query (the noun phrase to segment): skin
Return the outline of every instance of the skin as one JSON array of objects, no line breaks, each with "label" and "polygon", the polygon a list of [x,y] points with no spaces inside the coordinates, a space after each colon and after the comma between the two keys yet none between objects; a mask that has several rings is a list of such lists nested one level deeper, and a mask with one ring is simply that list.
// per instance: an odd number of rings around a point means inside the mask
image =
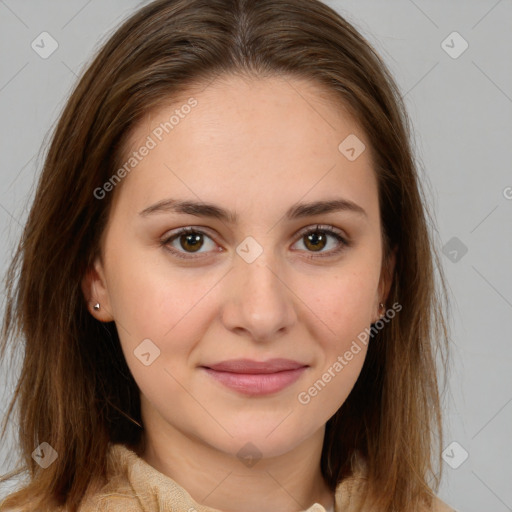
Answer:
[{"label": "skin", "polygon": [[[165,106],[150,112],[131,134],[127,155],[141,146],[154,129],[192,96],[199,102],[142,160],[115,191],[112,213],[102,239],[101,255],[82,282],[86,300],[101,303],[100,311],[90,310],[99,321],[115,321],[126,361],[141,391],[145,446],[142,458],[185,488],[199,503],[228,512],[299,511],[317,502],[329,508],[334,498],[320,474],[320,458],[326,422],[345,401],[359,375],[366,353],[366,346],[305,406],[296,399],[299,393],[307,390],[348,350],[358,334],[379,318],[391,283],[383,267],[377,182],[372,166],[370,143],[356,122],[334,98],[313,83],[301,79],[277,77],[261,79],[226,76],[200,88],[196,88]],[[283,390],[266,396],[248,396],[224,387],[198,367],[233,358],[246,358],[262,361],[276,357],[288,358],[310,365],[297,381]],[[212,203],[239,214],[237,225],[220,220],[169,211],[142,217],[138,212],[167,197]],[[366,216],[342,210],[288,221],[283,214],[296,203],[337,198],[352,200],[365,210]],[[333,254],[340,243],[330,234],[317,253],[300,230],[321,224],[337,227],[352,244]],[[192,226],[206,233],[198,253],[178,237],[164,247],[160,242],[181,227]],[[350,134],[355,134],[368,148],[355,160],[350,162],[337,147]],[[159,348],[161,354],[147,367],[134,355],[134,350],[147,337]],[[264,250],[251,264],[239,256],[235,249],[250,235]],[[236,454],[248,442],[260,452],[262,458],[250,468]],[[189,260],[174,256],[167,247],[197,257]]]}]

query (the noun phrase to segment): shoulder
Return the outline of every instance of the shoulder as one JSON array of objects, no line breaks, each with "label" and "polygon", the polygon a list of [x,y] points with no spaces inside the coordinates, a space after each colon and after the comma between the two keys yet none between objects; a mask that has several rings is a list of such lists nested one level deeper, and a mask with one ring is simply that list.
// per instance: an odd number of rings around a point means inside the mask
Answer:
[{"label": "shoulder", "polygon": [[107,472],[104,479],[100,479],[90,482],[79,508],[79,512],[100,512],[108,510],[127,512],[140,511],[140,506],[137,495],[131,485],[130,479],[130,475],[133,464],[137,459],[137,455],[130,449],[122,444],[110,444],[107,456]]},{"label": "shoulder", "polygon": [[[364,506],[364,498],[367,492],[368,478],[368,461],[358,452],[354,452],[351,460],[352,474],[348,477],[339,483],[336,489],[336,502],[337,506],[336,510],[348,511],[359,510],[361,506]],[[432,493],[430,505],[424,504],[418,512],[458,512]]]}]

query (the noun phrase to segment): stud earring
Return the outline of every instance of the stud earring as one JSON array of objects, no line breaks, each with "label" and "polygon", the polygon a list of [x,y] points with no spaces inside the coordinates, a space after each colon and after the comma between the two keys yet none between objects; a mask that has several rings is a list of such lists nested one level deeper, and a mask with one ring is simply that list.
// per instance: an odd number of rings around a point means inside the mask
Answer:
[{"label": "stud earring", "polygon": [[94,304],[93,308],[96,312],[97,311],[100,309],[100,305],[101,304],[98,303]]},{"label": "stud earring", "polygon": [[[385,307],[386,306],[382,303],[379,304],[379,309],[384,309]],[[382,313],[380,316],[381,320],[385,315],[385,313]]]}]

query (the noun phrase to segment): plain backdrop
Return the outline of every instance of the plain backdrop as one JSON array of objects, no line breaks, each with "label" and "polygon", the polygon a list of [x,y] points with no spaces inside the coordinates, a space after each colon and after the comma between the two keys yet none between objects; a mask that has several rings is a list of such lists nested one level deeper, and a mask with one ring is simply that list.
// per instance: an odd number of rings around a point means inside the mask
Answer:
[{"label": "plain backdrop", "polygon": [[[441,498],[458,510],[466,512],[512,512],[512,337],[509,323],[512,315],[512,118],[512,4],[511,0],[452,1],[400,0],[326,1],[358,28],[377,49],[393,73],[402,92],[413,123],[416,153],[438,229],[439,249],[451,292],[452,362],[448,390],[444,398],[445,458]],[[42,168],[38,153],[83,68],[108,33],[141,4],[133,0],[0,0],[0,131],[1,157],[0,174],[0,272],[5,272],[33,196],[35,179]],[[17,368],[1,368],[0,416],[4,413],[13,389]],[[0,446],[0,472],[13,469],[12,441]],[[46,52],[59,45],[46,59],[32,47],[44,36]],[[2,487],[0,495],[7,494],[8,486]],[[9,424],[11,433],[17,425]]]}]

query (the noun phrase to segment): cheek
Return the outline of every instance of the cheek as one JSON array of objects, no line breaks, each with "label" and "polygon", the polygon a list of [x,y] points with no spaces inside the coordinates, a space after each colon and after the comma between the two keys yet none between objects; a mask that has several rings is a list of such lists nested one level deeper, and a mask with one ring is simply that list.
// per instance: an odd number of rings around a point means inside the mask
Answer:
[{"label": "cheek", "polygon": [[[356,270],[341,269],[337,272],[319,279],[303,281],[300,287],[300,296],[305,297],[304,302],[306,307],[304,311],[311,318],[311,322],[318,324],[318,339],[323,340],[327,347],[341,348],[347,340],[357,336],[364,328],[369,326],[373,317],[373,308],[378,285],[378,274],[370,268]],[[324,335],[320,336],[320,330]]]},{"label": "cheek", "polygon": [[[191,355],[202,339],[210,323],[214,321],[216,304],[212,299],[214,290],[219,279],[218,275],[196,272],[189,269],[183,272],[177,270],[170,272],[168,267],[162,268],[162,262],[146,258],[137,258],[133,255],[119,259],[119,264],[112,273],[112,294],[114,314],[123,352],[129,367],[140,388],[157,394],[162,392],[162,382],[165,382],[165,390],[173,389],[176,384],[171,375],[182,381],[188,370],[187,365]],[[142,354],[149,353],[151,362],[150,366],[145,366]]]},{"label": "cheek", "polygon": [[323,291],[308,293],[308,307],[303,310],[309,319],[306,323],[316,342],[318,350],[315,368],[296,397],[299,404],[305,407],[304,413],[326,421],[336,412],[349,395],[359,376],[366,357],[369,338],[368,334],[377,284],[377,278],[370,273],[364,275],[355,272],[326,282]]},{"label": "cheek", "polygon": [[109,286],[109,295],[114,316],[116,320],[124,329],[128,333],[135,338],[145,337],[161,339],[193,310],[207,290],[211,280],[189,270],[169,272],[170,266],[165,267],[165,258],[156,258],[144,251],[121,254],[112,252]]}]

